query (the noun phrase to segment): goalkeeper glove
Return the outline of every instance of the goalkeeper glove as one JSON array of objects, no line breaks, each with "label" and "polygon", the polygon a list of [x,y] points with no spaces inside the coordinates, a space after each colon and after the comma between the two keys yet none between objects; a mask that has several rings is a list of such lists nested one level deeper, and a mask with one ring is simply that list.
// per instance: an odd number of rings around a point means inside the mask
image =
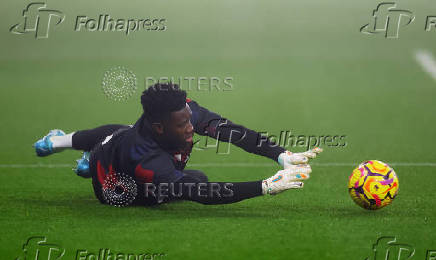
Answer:
[{"label": "goalkeeper glove", "polygon": [[278,158],[278,163],[286,169],[292,165],[304,164],[308,164],[309,158],[314,158],[320,153],[324,150],[320,149],[322,148],[316,147],[312,149],[302,153],[293,153],[289,151],[286,151],[280,154]]},{"label": "goalkeeper glove", "polygon": [[275,175],[267,179],[263,180],[262,185],[262,192],[264,195],[267,194],[274,195],[289,189],[298,188],[302,188],[304,184],[302,181],[308,179],[312,170],[310,166],[306,164],[301,164],[297,165],[291,165],[287,168],[283,170],[278,171]]}]

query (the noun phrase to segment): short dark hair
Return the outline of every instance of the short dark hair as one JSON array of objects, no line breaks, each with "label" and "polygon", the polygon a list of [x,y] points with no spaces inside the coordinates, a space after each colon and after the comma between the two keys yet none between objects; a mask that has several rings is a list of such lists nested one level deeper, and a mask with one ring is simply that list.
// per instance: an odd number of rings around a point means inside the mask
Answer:
[{"label": "short dark hair", "polygon": [[186,105],[186,92],[180,89],[178,85],[171,83],[157,83],[151,86],[143,92],[141,98],[141,102],[143,109],[145,115],[151,123],[159,122],[170,117],[171,112],[177,111],[183,109]]}]

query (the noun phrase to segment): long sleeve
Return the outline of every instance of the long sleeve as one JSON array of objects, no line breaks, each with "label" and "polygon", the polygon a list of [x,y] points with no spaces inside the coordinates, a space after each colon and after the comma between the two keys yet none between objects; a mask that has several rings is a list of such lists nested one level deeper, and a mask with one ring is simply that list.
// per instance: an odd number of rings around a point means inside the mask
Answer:
[{"label": "long sleeve", "polygon": [[163,203],[176,200],[187,200],[196,202],[207,205],[224,204],[234,203],[237,202],[262,195],[262,181],[242,182],[199,182],[196,178],[186,175],[176,182],[170,183],[161,183],[159,186],[152,183],[144,183],[144,194],[145,198],[148,202],[153,201],[156,203]]},{"label": "long sleeve", "polygon": [[206,135],[224,142],[229,142],[243,149],[248,152],[267,157],[275,161],[276,161],[280,153],[285,152],[284,148],[266,138],[261,136],[261,134],[255,131],[238,124],[236,124],[224,118],[217,114],[210,111],[191,100],[188,103],[193,113],[192,122],[194,129],[197,134],[205,136]]}]

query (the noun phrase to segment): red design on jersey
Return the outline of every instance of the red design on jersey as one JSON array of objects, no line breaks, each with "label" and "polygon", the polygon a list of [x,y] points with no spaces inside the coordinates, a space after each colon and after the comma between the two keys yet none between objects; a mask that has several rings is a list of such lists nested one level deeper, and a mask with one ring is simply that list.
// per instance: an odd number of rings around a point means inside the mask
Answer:
[{"label": "red design on jersey", "polygon": [[104,182],[106,176],[106,172],[102,165],[101,164],[99,159],[97,162],[97,176],[100,183],[101,185],[102,183],[103,186]]},{"label": "red design on jersey", "polygon": [[154,174],[154,171],[142,168],[141,164],[137,164],[139,165],[135,168],[135,176],[137,179],[138,180],[144,183],[152,183]]},{"label": "red design on jersey", "polygon": [[110,165],[109,166],[109,171],[107,172],[101,164],[100,160],[98,160],[97,163],[97,174],[98,180],[102,186],[103,189],[109,188],[113,188],[111,187],[107,187],[106,182],[110,177],[112,181],[112,183],[116,183],[117,178],[116,177],[112,164]]}]

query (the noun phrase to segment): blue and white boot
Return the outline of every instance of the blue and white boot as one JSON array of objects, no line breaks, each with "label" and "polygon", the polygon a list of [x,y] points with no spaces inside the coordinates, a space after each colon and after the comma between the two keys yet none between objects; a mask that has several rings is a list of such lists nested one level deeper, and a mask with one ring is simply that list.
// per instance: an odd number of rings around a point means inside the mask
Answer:
[{"label": "blue and white boot", "polygon": [[80,159],[76,160],[77,164],[76,168],[73,168],[73,170],[77,175],[82,177],[85,178],[90,178],[91,176],[89,168],[89,160],[90,152],[84,152],[82,157]]},{"label": "blue and white boot", "polygon": [[53,149],[53,144],[51,140],[49,139],[53,136],[64,136],[65,134],[62,130],[56,129],[52,130],[50,130],[50,132],[45,136],[37,141],[33,146],[35,149],[37,156],[43,157],[46,156],[50,155],[56,152],[58,152]]}]

